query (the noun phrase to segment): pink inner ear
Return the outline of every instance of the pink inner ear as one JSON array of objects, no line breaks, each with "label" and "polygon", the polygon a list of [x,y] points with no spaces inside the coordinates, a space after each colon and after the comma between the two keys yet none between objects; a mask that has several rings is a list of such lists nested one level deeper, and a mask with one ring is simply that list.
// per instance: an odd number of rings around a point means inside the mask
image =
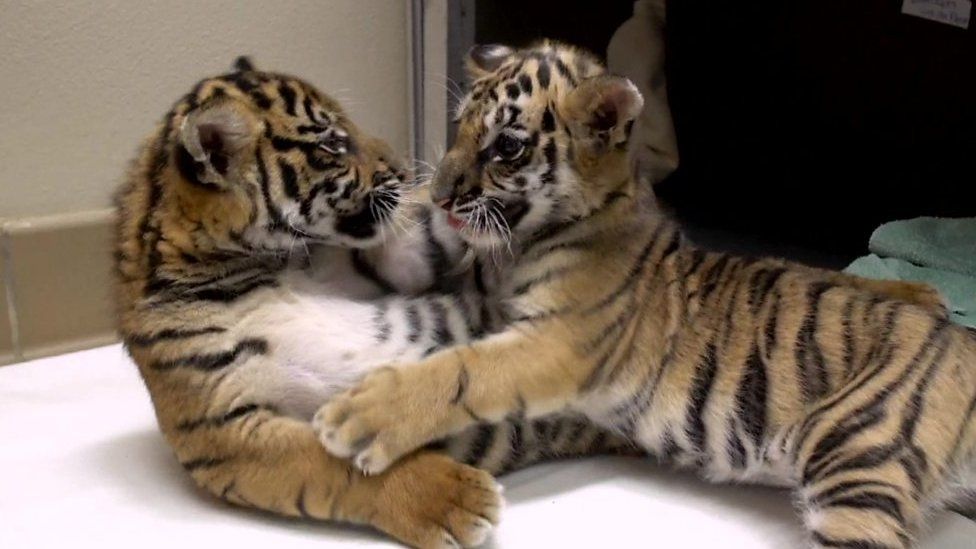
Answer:
[{"label": "pink inner ear", "polygon": [[607,131],[618,125],[622,117],[631,118],[637,114],[630,114],[635,109],[638,99],[634,94],[634,90],[625,82],[615,82],[607,85],[600,93],[600,99],[589,126],[600,131]]},{"label": "pink inner ear", "polygon": [[200,124],[197,129],[201,146],[206,152],[210,154],[223,152],[224,147],[223,140],[218,127],[214,124]]},{"label": "pink inner ear", "polygon": [[606,98],[604,98],[594,112],[591,120],[589,126],[594,129],[600,131],[606,131],[611,129],[617,124],[618,116],[618,108],[616,103]]},{"label": "pink inner ear", "polygon": [[200,142],[202,148],[207,154],[210,162],[214,169],[222,175],[226,175],[228,165],[227,156],[224,145],[224,141],[219,128],[216,124],[200,124],[197,129]]}]

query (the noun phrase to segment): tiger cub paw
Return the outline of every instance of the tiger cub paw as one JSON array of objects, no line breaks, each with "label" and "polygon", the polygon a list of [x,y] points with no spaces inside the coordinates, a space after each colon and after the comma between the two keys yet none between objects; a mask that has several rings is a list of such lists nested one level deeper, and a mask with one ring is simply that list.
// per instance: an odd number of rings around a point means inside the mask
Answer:
[{"label": "tiger cub paw", "polygon": [[434,376],[423,377],[426,370],[385,368],[367,375],[358,387],[335,397],[316,412],[312,423],[320,441],[330,453],[338,457],[350,459],[357,468],[367,475],[380,474],[399,458],[449,434],[457,421],[453,410],[444,405],[451,399],[442,397]]},{"label": "tiger cub paw", "polygon": [[498,522],[503,503],[500,485],[486,472],[461,464],[446,456],[430,452],[422,452],[405,458],[383,475],[370,478],[382,486],[375,501],[377,507],[373,525],[412,546],[423,548],[477,547],[485,542]]}]

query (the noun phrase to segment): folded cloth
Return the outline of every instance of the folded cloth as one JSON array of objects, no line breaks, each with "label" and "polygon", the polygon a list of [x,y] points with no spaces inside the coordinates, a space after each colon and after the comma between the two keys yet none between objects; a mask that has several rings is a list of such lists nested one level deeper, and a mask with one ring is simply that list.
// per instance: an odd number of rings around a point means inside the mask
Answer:
[{"label": "folded cloth", "polygon": [[901,259],[917,265],[934,269],[943,269],[976,277],[976,217],[968,218],[950,218],[920,217],[913,219],[896,221],[883,224],[872,234],[869,244],[869,250],[880,257]]},{"label": "folded cloth", "polygon": [[[857,259],[846,268],[845,272],[868,278],[925,282],[937,288],[949,307],[951,320],[965,326],[976,328],[976,277],[945,269],[933,268],[916,265],[903,259],[890,257],[884,258],[873,254]],[[937,251],[930,250],[926,251],[915,247],[919,254],[940,255]]]}]

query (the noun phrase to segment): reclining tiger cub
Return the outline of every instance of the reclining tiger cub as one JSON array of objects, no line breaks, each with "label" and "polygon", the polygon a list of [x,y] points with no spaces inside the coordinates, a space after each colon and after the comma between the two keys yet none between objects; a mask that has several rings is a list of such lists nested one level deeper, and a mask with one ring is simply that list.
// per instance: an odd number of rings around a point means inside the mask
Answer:
[{"label": "reclining tiger cub", "polygon": [[[481,543],[497,520],[501,499],[492,476],[457,461],[500,472],[557,456],[615,451],[622,441],[576,417],[533,422],[514,420],[498,426],[481,426],[443,442],[441,452],[419,452],[380,475],[366,476],[325,451],[308,421],[321,404],[359,380],[370,368],[399,360],[416,360],[452,342],[464,342],[490,328],[492,315],[473,269],[457,283],[454,294],[420,294],[423,290],[442,285],[466,250],[438,208],[418,205],[387,145],[357,129],[337,103],[298,78],[256,70],[243,59],[230,74],[205,79],[178,101],[143,147],[118,195],[117,272],[121,335],[151,394],[160,427],[185,469],[202,488],[227,501],[284,515],[369,524],[409,544],[424,547],[472,546]],[[396,231],[398,220],[410,229]]]},{"label": "reclining tiger cub", "polygon": [[796,489],[811,547],[902,548],[912,546],[927,511],[947,507],[971,514],[976,510],[973,454],[976,447],[976,335],[948,322],[937,296],[925,286],[871,281],[769,259],[749,259],[702,251],[686,243],[674,225],[643,207],[627,158],[628,133],[643,99],[628,79],[609,75],[593,56],[562,44],[546,42],[520,51],[501,46],[476,47],[468,59],[474,82],[460,109],[458,138],[437,169],[430,195],[478,251],[501,246],[512,249],[510,260],[492,274],[508,327],[475,343],[443,350],[413,364],[377,370],[319,411],[315,421],[329,450],[374,475],[429,442],[469,428],[514,417],[541,418],[575,411],[618,433],[661,460],[697,470],[708,479],[783,485]]}]

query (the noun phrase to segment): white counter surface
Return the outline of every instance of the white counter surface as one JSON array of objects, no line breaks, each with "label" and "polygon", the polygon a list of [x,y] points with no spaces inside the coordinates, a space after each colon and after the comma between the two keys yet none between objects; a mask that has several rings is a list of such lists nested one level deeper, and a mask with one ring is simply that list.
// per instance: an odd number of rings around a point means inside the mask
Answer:
[{"label": "white counter surface", "polygon": [[[270,548],[396,547],[380,536],[363,529],[280,519],[223,505],[198,491],[177,463],[156,428],[148,397],[134,366],[117,345],[0,368],[0,549],[65,547],[132,548]],[[489,547],[671,548],[792,548],[801,546],[800,526],[787,492],[751,487],[709,485],[690,475],[670,471],[643,460],[601,458],[539,466],[503,478],[508,505]],[[976,523],[945,512],[934,518],[931,531],[923,537],[922,548],[976,549]]]}]

